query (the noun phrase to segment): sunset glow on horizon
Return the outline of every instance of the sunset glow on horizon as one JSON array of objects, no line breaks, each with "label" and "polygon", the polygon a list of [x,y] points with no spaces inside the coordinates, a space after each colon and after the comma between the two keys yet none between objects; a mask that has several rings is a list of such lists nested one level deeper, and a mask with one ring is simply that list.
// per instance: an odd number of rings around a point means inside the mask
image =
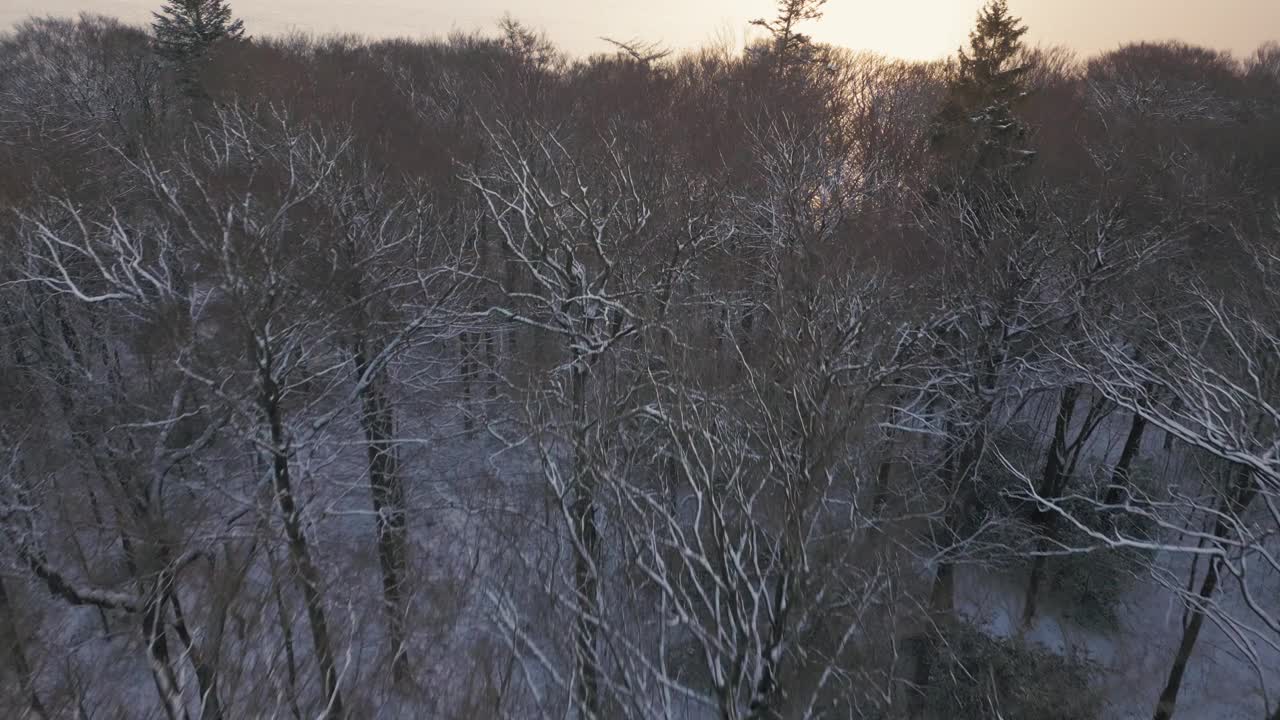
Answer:
[{"label": "sunset glow on horizon", "polygon": [[[772,0],[648,0],[644,2],[573,0],[474,0],[463,5],[432,0],[234,0],[231,7],[245,20],[251,34],[272,35],[294,31],[318,34],[343,32],[375,37],[400,36],[412,37],[439,36],[454,31],[490,31],[505,13],[546,32],[560,47],[581,55],[610,49],[600,36],[649,41],[680,49],[727,41],[738,44],[757,31],[748,27],[749,19],[772,14]],[[1067,46],[1084,55],[1138,41],[1175,39],[1246,55],[1280,31],[1280,3],[1269,0],[1010,0],[1011,9],[1029,24],[1031,44]],[[837,45],[911,59],[930,59],[948,56],[964,42],[982,0],[830,0],[824,18],[807,26],[815,38]],[[8,28],[28,15],[72,15],[82,12],[100,13],[135,23],[147,23],[160,0],[0,0],[0,27]]]}]

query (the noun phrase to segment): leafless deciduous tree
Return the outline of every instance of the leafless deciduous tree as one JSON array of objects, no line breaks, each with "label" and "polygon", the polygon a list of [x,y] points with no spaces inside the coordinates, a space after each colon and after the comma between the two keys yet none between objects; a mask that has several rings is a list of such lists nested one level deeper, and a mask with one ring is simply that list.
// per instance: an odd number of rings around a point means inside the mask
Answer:
[{"label": "leafless deciduous tree", "polygon": [[[677,53],[640,41],[612,41],[616,51],[578,59],[510,17],[493,31],[422,41],[321,37],[249,38],[217,2],[224,38],[175,75],[147,31],[98,17],[29,20],[0,35],[0,318],[0,645],[0,715],[31,718],[438,717],[652,718],[1103,719],[1108,713],[1280,718],[1278,334],[1280,91],[1273,46],[1245,60],[1179,43],[1135,44],[1078,61],[1068,50],[1025,48],[1023,26],[1002,1],[989,3],[957,61],[907,62],[829,46],[806,35],[825,3],[781,1],[762,42]],[[194,112],[176,111],[198,83]]]}]

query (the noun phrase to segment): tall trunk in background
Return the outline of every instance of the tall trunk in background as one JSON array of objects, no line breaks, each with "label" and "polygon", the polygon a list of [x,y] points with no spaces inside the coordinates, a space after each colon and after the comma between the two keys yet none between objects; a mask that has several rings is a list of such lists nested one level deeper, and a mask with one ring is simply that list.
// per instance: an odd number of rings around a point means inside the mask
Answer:
[{"label": "tall trunk in background", "polygon": [[[1007,338],[1002,330],[999,343],[984,341],[979,347],[977,355],[983,359],[972,390],[976,403],[971,410],[949,420],[943,463],[938,475],[941,486],[949,497],[957,498],[945,509],[944,524],[946,533],[951,536],[964,519],[984,512],[981,502],[970,483],[986,450],[988,426],[995,404],[995,395],[1006,350]],[[922,717],[926,707],[926,695],[941,638],[931,627],[925,626],[916,657],[913,678],[916,690],[911,696],[908,710],[912,718]],[[943,631],[955,620],[955,587],[954,564],[944,558],[938,564],[930,591],[929,620]],[[994,328],[987,327],[988,337]]]},{"label": "tall trunk in background", "polygon": [[171,720],[185,720],[189,718],[176,674],[173,669],[169,654],[167,634],[165,630],[165,606],[163,594],[157,587],[150,594],[141,610],[141,618],[146,650],[153,677],[167,717]]},{"label": "tall trunk in background", "polygon": [[[1038,492],[1042,498],[1055,498],[1062,493],[1064,482],[1064,469],[1066,465],[1067,437],[1075,412],[1079,389],[1075,386],[1069,386],[1063,389],[1055,422],[1054,431]],[[1029,628],[1036,614],[1038,597],[1045,575],[1050,536],[1054,530],[1056,514],[1050,510],[1038,508],[1033,513],[1032,522],[1039,535],[1025,592],[1021,627],[1024,631]]]},{"label": "tall trunk in background", "polygon": [[601,718],[598,688],[599,668],[596,624],[599,620],[597,564],[599,553],[599,532],[597,524],[594,478],[585,466],[583,454],[587,440],[586,376],[588,371],[583,365],[584,360],[578,357],[573,365],[571,394],[574,440],[573,476],[574,482],[571,515],[579,544],[574,553],[574,577],[578,608],[575,629],[575,651],[581,682],[577,689],[577,700],[584,716],[588,718]]},{"label": "tall trunk in background", "polygon": [[[1206,605],[1210,602],[1216,590],[1219,578],[1219,562],[1217,558],[1212,558],[1194,602],[1188,603],[1187,614],[1184,618],[1183,633],[1165,685],[1158,700],[1153,720],[1171,720],[1175,712],[1181,684],[1204,622]],[[1258,492],[1258,485],[1249,469],[1239,465],[1235,470],[1222,511],[1236,518],[1246,509]],[[1220,513],[1214,525],[1213,537],[1219,541],[1227,540],[1232,532],[1224,516]]]},{"label": "tall trunk in background", "polygon": [[474,386],[478,382],[479,374],[477,366],[477,356],[480,344],[475,333],[466,331],[459,334],[460,367],[462,383],[462,417],[464,429],[469,433],[475,430],[475,418],[473,414],[474,397],[476,393]]},{"label": "tall trunk in background", "polygon": [[923,718],[927,705],[926,700],[933,669],[942,639],[940,635],[949,623],[954,612],[954,565],[949,562],[939,562],[931,588],[929,603],[930,621],[940,626],[936,633],[933,627],[926,626],[916,639],[915,658],[912,680],[914,687],[908,704],[909,718]]},{"label": "tall trunk in background", "polygon": [[388,378],[384,366],[373,370],[373,377],[365,378],[371,368],[364,337],[358,337],[354,345],[354,359],[358,377],[367,380],[360,387],[361,423],[366,441],[370,489],[375,516],[377,547],[382,578],[383,596],[393,654],[393,673],[398,681],[408,680],[407,638],[404,620],[406,611],[406,580],[408,552],[407,507],[395,443],[395,418],[387,393]]},{"label": "tall trunk in background", "polygon": [[483,332],[484,355],[486,366],[489,376],[489,382],[487,392],[487,399],[491,401],[498,398],[498,384],[499,372],[497,354],[497,342],[496,332],[493,327],[487,327]]},{"label": "tall trunk in background", "polygon": [[[930,591],[928,625],[924,628],[918,641],[912,680],[916,690],[912,695],[909,705],[910,716],[917,719],[923,716],[927,691],[941,640],[940,636],[951,622],[955,611],[955,581],[954,564],[947,560],[940,560],[936,568]],[[956,450],[955,446],[960,440],[954,436],[939,478],[943,487],[954,490],[962,500],[946,511],[947,534],[955,525],[954,519],[964,516],[974,509],[971,489],[964,487],[976,466],[986,441],[986,434],[979,429]]]},{"label": "tall trunk in background", "polygon": [[[383,589],[383,601],[392,653],[393,676],[397,682],[407,681],[409,673],[405,621],[407,610],[406,580],[409,551],[406,497],[400,475],[399,459],[395,438],[395,417],[389,396],[390,378],[385,361],[373,366],[379,355],[379,345],[370,339],[367,299],[360,272],[352,269],[347,290],[352,305],[359,310],[354,322],[350,348],[358,382],[358,397],[361,405],[360,422],[366,445],[369,486],[375,521],[375,536]],[[360,250],[352,245],[348,248],[354,268]]]},{"label": "tall trunk in background", "polygon": [[898,412],[894,409],[890,409],[887,425],[883,454],[878,464],[876,478],[872,496],[872,516],[877,515],[887,503],[889,498],[889,488],[894,462],[894,453],[897,447],[897,431],[894,426],[898,419]]},{"label": "tall trunk in background", "polygon": [[200,720],[222,720],[223,714],[217,686],[217,670],[215,665],[209,662],[209,656],[200,648],[196,646],[194,638],[191,634],[176,590],[170,588],[165,594],[174,614],[174,629],[182,645],[184,653],[193,667],[196,675],[200,697]]},{"label": "tall trunk in background", "polygon": [[255,352],[258,356],[260,391],[260,407],[268,426],[272,460],[271,465],[273,487],[282,518],[291,557],[300,580],[315,652],[323,684],[325,708],[319,716],[325,720],[343,717],[343,708],[339,685],[337,668],[323,603],[320,574],[312,556],[302,524],[302,516],[293,492],[288,443],[285,432],[280,389],[273,375],[272,358],[264,343],[256,343]]},{"label": "tall trunk in background", "polygon": [[1130,480],[1132,464],[1138,455],[1148,421],[1140,413],[1134,412],[1132,418],[1131,425],[1122,448],[1121,454],[1113,471],[1109,487],[1104,500],[1106,505],[1117,505],[1129,491],[1131,486]]},{"label": "tall trunk in background", "polygon": [[[271,588],[284,651],[286,676],[289,692],[289,703],[294,720],[302,720],[303,716],[298,703],[299,689],[298,665],[296,655],[291,614],[287,611],[280,582],[271,582]],[[265,549],[272,579],[282,577],[282,571],[269,544]]]}]

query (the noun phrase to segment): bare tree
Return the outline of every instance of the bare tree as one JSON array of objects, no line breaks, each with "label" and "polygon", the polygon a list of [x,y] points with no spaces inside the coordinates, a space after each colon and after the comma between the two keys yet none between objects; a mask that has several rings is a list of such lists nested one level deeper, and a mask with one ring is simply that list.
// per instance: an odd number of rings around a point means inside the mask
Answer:
[{"label": "bare tree", "polygon": [[[1274,304],[1269,294],[1246,299],[1216,290],[1195,279],[1180,288],[1187,300],[1170,314],[1154,308],[1138,314],[1152,328],[1150,343],[1138,357],[1114,330],[1094,324],[1090,334],[1103,363],[1088,375],[1095,390],[1224,466],[1220,481],[1209,484],[1206,494],[1195,494],[1191,488],[1171,487],[1169,497],[1151,497],[1126,482],[1112,488],[1106,501],[1089,500],[1106,511],[1135,514],[1156,526],[1155,537],[1134,536],[1116,527],[1097,527],[1031,487],[1029,495],[1104,546],[1138,548],[1194,558],[1206,565],[1198,586],[1174,587],[1189,609],[1168,679],[1156,705],[1155,718],[1172,718],[1185,671],[1206,618],[1214,622],[1251,658],[1259,658],[1257,644],[1276,650],[1276,618],[1259,593],[1275,569],[1273,541],[1275,518],[1271,499],[1276,471],[1271,459],[1277,417],[1272,407],[1276,371],[1269,360],[1275,355]],[[1244,271],[1247,283],[1269,282],[1277,266],[1271,240],[1248,241],[1254,266]],[[1230,577],[1248,616],[1227,609],[1215,599],[1221,582]],[[1259,497],[1263,505],[1253,511]]]}]

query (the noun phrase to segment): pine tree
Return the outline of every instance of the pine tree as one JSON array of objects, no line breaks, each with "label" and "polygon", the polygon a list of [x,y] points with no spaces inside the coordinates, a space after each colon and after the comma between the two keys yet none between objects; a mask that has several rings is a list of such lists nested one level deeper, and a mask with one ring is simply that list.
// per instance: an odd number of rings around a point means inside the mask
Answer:
[{"label": "pine tree", "polygon": [[811,54],[811,39],[808,35],[798,32],[797,28],[800,23],[821,18],[823,14],[822,8],[828,0],[777,0],[777,14],[773,20],[761,18],[753,20],[751,24],[766,29],[773,37],[775,58],[780,71],[790,63],[808,59]]},{"label": "pine tree", "polygon": [[[974,261],[973,271],[985,271],[992,237],[1013,218],[1022,218],[1023,210],[1012,201],[1017,169],[1025,167],[1035,154],[1021,146],[1028,132],[1014,113],[1014,106],[1027,95],[1023,79],[1027,67],[1018,64],[1027,27],[1009,13],[1006,0],[990,0],[980,12],[967,49],[960,49],[946,102],[935,121],[933,144],[943,168],[929,194],[932,201],[955,197],[963,201],[965,209],[954,257],[962,261]],[[982,501],[974,484],[979,460],[989,448],[986,428],[994,411],[988,401],[1000,380],[1001,354],[991,351],[983,344],[969,385],[976,391],[948,411],[947,426],[952,428],[938,477],[954,504],[946,511],[943,522],[947,533],[961,533],[975,515],[982,515]],[[957,616],[955,606],[955,566],[949,562],[940,562],[936,568],[928,607],[939,628],[953,631]],[[924,691],[932,683],[943,640],[926,634],[915,639],[917,648],[911,682]],[[997,321],[981,312],[972,318],[984,338],[1004,331]],[[925,717],[926,692],[911,696],[911,717]],[[1006,254],[1005,272],[1016,281],[1018,270]],[[964,347],[958,329],[951,329],[949,341]],[[973,307],[984,307],[984,297],[979,293]]]},{"label": "pine tree", "polygon": [[153,29],[157,54],[174,65],[179,73],[179,80],[187,96],[196,97],[204,94],[197,80],[198,68],[214,46],[222,41],[242,39],[244,32],[243,20],[234,19],[229,4],[223,0],[168,0],[159,12],[153,13]]},{"label": "pine tree", "polygon": [[1034,153],[1021,147],[1028,131],[1014,113],[1014,107],[1027,96],[1024,82],[1027,66],[1018,63],[1023,47],[1022,40],[1028,29],[1020,19],[1011,15],[1006,0],[991,0],[978,14],[976,27],[970,34],[969,49],[960,48],[949,96],[939,116],[934,135],[935,147],[945,154],[952,154],[958,148],[976,151],[974,162],[978,170],[1003,170],[1024,165],[1034,157]]}]

